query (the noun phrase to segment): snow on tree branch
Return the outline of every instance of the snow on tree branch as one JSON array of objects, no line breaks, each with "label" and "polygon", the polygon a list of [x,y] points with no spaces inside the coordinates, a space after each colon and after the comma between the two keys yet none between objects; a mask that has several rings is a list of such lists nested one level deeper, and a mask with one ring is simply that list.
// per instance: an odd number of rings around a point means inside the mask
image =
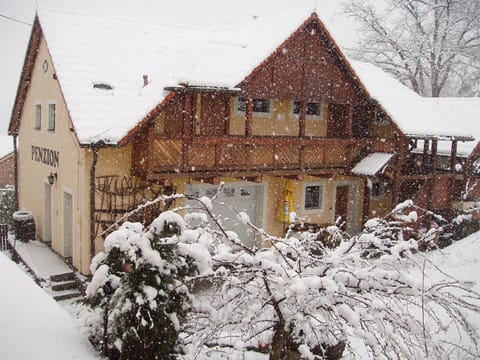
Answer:
[{"label": "snow on tree branch", "polygon": [[480,24],[478,20],[480,16],[480,3],[476,0],[385,0],[374,4],[370,1],[358,0],[347,0],[345,6],[345,13],[358,21],[361,26],[359,43],[351,52],[355,58],[375,63],[420,94],[426,96],[457,95],[478,96],[477,82],[480,77]]}]

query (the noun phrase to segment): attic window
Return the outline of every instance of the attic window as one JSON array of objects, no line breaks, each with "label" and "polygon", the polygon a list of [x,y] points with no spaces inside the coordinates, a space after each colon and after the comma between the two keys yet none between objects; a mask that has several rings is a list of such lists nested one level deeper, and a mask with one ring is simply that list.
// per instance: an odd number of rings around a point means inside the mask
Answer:
[{"label": "attic window", "polygon": [[[270,100],[268,99],[264,99],[256,98],[252,100],[253,104],[253,112],[256,114],[270,114],[271,112]],[[245,98],[237,98],[237,102],[236,106],[237,112],[242,113],[246,112],[247,103],[247,99]]]},{"label": "attic window", "polygon": [[[306,105],[306,116],[310,118],[321,118],[322,116],[322,109],[323,111],[322,103],[318,102],[307,102]],[[292,110],[294,115],[298,115],[300,114],[301,102],[299,101],[294,101],[293,103]]]},{"label": "attic window", "polygon": [[106,90],[111,90],[114,88],[110,85],[105,83],[94,83],[93,86],[95,89]]}]

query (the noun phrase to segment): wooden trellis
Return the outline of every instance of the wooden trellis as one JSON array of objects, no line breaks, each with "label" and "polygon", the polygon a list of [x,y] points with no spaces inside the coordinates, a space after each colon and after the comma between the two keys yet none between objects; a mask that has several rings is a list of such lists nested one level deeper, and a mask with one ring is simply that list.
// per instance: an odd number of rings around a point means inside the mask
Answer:
[{"label": "wooden trellis", "polygon": [[[108,229],[115,230],[111,227],[127,214],[147,203],[156,199],[162,195],[169,195],[174,194],[176,190],[174,186],[168,186],[151,182],[135,177],[111,175],[96,177],[95,186],[95,207],[94,211],[95,225],[95,233],[97,237],[101,236],[104,238],[109,233]],[[147,206],[142,206],[140,210],[134,213],[121,221],[140,222],[144,224],[148,224],[157,216],[171,206],[172,201],[163,202],[159,201]]]}]

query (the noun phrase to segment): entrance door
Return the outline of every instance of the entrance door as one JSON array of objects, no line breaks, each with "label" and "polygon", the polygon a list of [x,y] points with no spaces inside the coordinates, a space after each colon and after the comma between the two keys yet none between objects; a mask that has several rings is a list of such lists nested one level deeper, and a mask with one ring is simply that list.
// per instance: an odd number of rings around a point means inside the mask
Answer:
[{"label": "entrance door", "polygon": [[70,193],[64,192],[63,195],[63,235],[64,253],[64,257],[72,257],[73,253],[73,198]]},{"label": "entrance door", "polygon": [[[257,215],[261,208],[261,201],[257,201],[257,197],[262,199],[261,188],[258,184],[246,183],[229,183],[225,184],[219,194],[217,194],[218,185],[192,185],[188,192],[191,196],[198,197],[206,196],[210,198],[217,196],[213,204],[212,213],[218,217],[219,221],[226,230],[235,232],[244,245],[249,246],[253,246],[255,241],[255,233],[250,227],[238,219],[237,212],[245,212],[248,216],[251,223],[257,225]],[[198,208],[198,203],[190,200],[189,205]],[[210,225],[214,227],[213,221],[208,219]]]},{"label": "entrance door", "polygon": [[43,233],[43,242],[52,242],[52,194],[51,187],[48,183],[44,183],[44,200]]},{"label": "entrance door", "polygon": [[337,186],[336,189],[335,213],[335,222],[340,216],[341,220],[340,224],[342,224],[341,229],[345,230],[349,220],[348,217],[348,212],[349,186]]}]

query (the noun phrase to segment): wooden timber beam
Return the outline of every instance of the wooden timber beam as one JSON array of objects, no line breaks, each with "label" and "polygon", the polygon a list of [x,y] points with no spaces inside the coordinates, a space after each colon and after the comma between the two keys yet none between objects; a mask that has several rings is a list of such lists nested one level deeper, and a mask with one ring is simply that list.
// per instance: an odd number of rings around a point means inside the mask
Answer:
[{"label": "wooden timber beam", "polygon": [[305,127],[306,129],[306,102],[307,101],[303,100],[301,101],[300,102],[299,124],[299,137],[305,137],[306,132]]},{"label": "wooden timber beam", "polygon": [[398,203],[400,198],[400,193],[402,185],[402,177],[404,165],[405,165],[406,157],[407,139],[401,136],[398,141],[396,150],[399,155],[397,159],[396,170],[395,168],[396,176],[395,187],[393,197],[394,204]]},{"label": "wooden timber beam", "polygon": [[[299,176],[298,170],[272,170],[270,171],[261,169],[263,170],[241,171],[232,170],[226,171],[198,171],[187,173],[179,173],[174,171],[168,172],[150,172],[147,176],[146,180],[150,181],[154,181],[177,178],[187,176],[192,179],[196,180],[217,177],[253,178],[260,178],[266,176],[280,176],[284,177],[286,176],[295,177]],[[345,173],[343,167],[328,167],[330,168],[316,169],[306,169],[301,175],[320,176],[344,175]]]},{"label": "wooden timber beam", "polygon": [[453,140],[451,146],[450,165],[450,170],[452,174],[455,174],[456,172],[455,166],[457,161],[457,141],[455,140]]},{"label": "wooden timber beam", "polygon": [[253,99],[249,97],[246,101],[245,123],[245,136],[250,138],[253,134],[252,128],[253,116]]}]

